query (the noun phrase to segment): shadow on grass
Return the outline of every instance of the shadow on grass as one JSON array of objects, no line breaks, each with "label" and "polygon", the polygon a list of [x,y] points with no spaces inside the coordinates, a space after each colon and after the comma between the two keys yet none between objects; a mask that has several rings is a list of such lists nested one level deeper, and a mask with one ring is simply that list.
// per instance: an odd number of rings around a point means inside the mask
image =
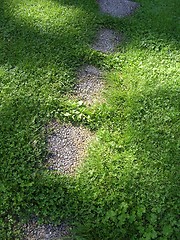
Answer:
[{"label": "shadow on grass", "polygon": [[179,34],[180,30],[178,22],[179,20],[179,15],[178,10],[180,7],[180,3],[178,0],[174,0],[170,2],[161,0],[156,2],[150,0],[146,1],[140,1],[138,2],[142,2],[141,7],[135,16],[131,19],[127,19],[127,26],[125,22],[125,26],[129,34],[133,40],[136,40],[136,45],[139,41],[140,46],[149,49],[159,50],[166,45],[174,46],[179,47],[178,40],[179,42]]},{"label": "shadow on grass", "polygon": [[[38,13],[36,9],[31,10],[31,5],[22,5],[20,10],[15,5],[15,10],[10,9],[10,6],[6,3],[4,11],[5,13],[0,17],[2,22],[1,31],[3,49],[0,60],[1,64],[10,66],[8,68],[18,68],[29,75],[30,75],[31,81],[39,79],[39,84],[38,88],[45,84],[54,82],[58,82],[63,93],[71,89],[74,81],[74,71],[85,61],[85,53],[84,49],[88,44],[90,40],[89,39],[93,37],[96,23],[95,14],[91,11],[85,12],[80,8],[73,8],[66,10],[62,3],[67,3],[71,6],[71,2],[63,1],[56,1],[59,3],[59,7],[62,11],[57,8],[57,12],[52,16],[53,20],[51,21],[51,17],[44,20],[46,16],[44,12],[40,19],[36,20]],[[80,1],[78,2],[72,1],[77,7],[83,3],[84,8],[87,5]],[[72,13],[68,16],[68,10]],[[30,11],[34,11],[34,16]],[[50,26],[50,25],[54,21],[54,25]],[[17,14],[13,12],[19,11]],[[95,5],[92,5],[92,10]]]},{"label": "shadow on grass", "polygon": [[[79,182],[74,182],[65,177],[56,178],[42,173],[39,166],[44,156],[44,147],[41,141],[38,128],[42,126],[41,119],[46,114],[41,107],[47,98],[57,96],[54,92],[58,87],[61,94],[70,90],[73,84],[74,70],[85,61],[86,57],[82,46],[87,46],[94,33],[97,21],[93,19],[95,15],[92,7],[83,0],[79,1],[55,1],[66,6],[77,6],[88,12],[86,20],[85,14],[68,21],[65,29],[61,28],[56,32],[43,30],[39,27],[34,27],[25,22],[13,18],[8,11],[0,16],[0,21],[2,22],[1,31],[3,50],[1,56],[0,63],[5,66],[10,75],[3,79],[6,86],[2,91],[11,97],[0,102],[4,105],[0,110],[1,146],[2,164],[1,171],[3,199],[3,216],[14,214],[23,215],[34,213],[39,215],[43,218],[49,217],[56,220],[60,218],[74,218],[83,224],[89,239],[101,239],[105,236],[127,237],[124,239],[131,239],[129,234],[138,234],[138,226],[136,221],[142,221],[142,227],[148,229],[147,222],[153,225],[148,218],[153,206],[159,222],[153,229],[162,229],[161,223],[169,223],[168,217],[162,220],[167,211],[165,204],[169,204],[168,215],[173,211],[172,218],[176,210],[176,204],[172,206],[173,202],[176,202],[176,193],[173,188],[176,184],[176,166],[178,154],[176,146],[177,132],[172,120],[171,111],[165,108],[159,112],[159,116],[165,116],[158,123],[151,121],[156,113],[152,107],[151,103],[160,97],[161,101],[157,104],[164,104],[164,95],[168,105],[174,106],[177,92],[169,91],[153,93],[141,99],[143,105],[149,101],[150,119],[145,120],[145,110],[135,111],[136,115],[131,119],[135,126],[132,132],[132,143],[141,147],[132,158],[143,160],[137,171],[133,172],[133,167],[126,175],[124,166],[119,170],[120,160],[116,160],[116,165],[104,168],[104,175],[96,169],[90,169],[80,177]],[[128,23],[132,30],[131,35],[135,35],[140,42],[146,31],[148,37],[154,35],[156,40],[162,33],[166,42],[177,38],[176,32],[172,34],[176,24],[171,18],[172,26],[167,28],[158,23],[156,14],[156,24],[152,24],[154,20],[153,12],[157,6],[153,6],[153,11],[148,15],[147,11],[130,20],[113,20],[107,16],[105,25],[111,23],[116,27],[120,23],[124,23],[124,31]],[[125,213],[130,214],[134,211],[138,213],[138,204],[146,205],[147,216],[133,216],[122,219],[123,225],[116,220]],[[174,170],[164,175],[167,168]],[[124,201],[128,206],[128,211],[123,207]],[[112,148],[110,159],[112,158],[112,152],[118,151]],[[103,155],[99,155],[99,160],[103,161]],[[130,21],[137,21],[136,26]],[[122,187],[122,179],[126,188]],[[148,161],[143,163],[145,156]],[[119,121],[117,118],[111,121]],[[144,163],[145,173],[142,167]],[[67,27],[73,25],[72,29]],[[172,131],[169,127],[174,127]],[[148,186],[151,181],[151,187]],[[107,211],[110,215],[106,215]]]},{"label": "shadow on grass", "polygon": [[[177,88],[172,89],[168,88],[160,88],[142,96],[135,95],[129,103],[129,108],[128,117],[125,121],[128,126],[123,135],[117,135],[113,136],[113,133],[106,133],[107,142],[103,141],[91,154],[89,164],[85,170],[79,178],[79,191],[77,195],[80,205],[78,215],[79,224],[77,224],[81,235],[88,239],[132,239],[134,236],[137,240],[148,234],[157,238],[178,239],[178,218],[177,214],[178,210],[179,194],[179,144],[179,105],[178,101],[180,94]],[[111,119],[114,124],[118,124],[119,120],[118,116]],[[166,234],[165,228],[170,229]]]}]

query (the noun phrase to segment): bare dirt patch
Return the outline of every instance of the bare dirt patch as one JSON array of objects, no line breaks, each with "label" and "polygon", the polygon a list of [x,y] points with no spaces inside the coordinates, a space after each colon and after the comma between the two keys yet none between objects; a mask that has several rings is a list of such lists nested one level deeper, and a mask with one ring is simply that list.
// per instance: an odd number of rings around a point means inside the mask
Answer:
[{"label": "bare dirt patch", "polygon": [[108,29],[101,29],[98,33],[96,39],[96,40],[92,47],[95,50],[102,51],[100,52],[106,53],[110,53],[114,52],[117,46],[122,40],[122,36],[121,36],[112,30]]},{"label": "bare dirt patch", "polygon": [[97,1],[99,4],[101,12],[106,13],[114,17],[123,17],[131,15],[139,6],[139,4],[135,2],[126,0],[97,0]]},{"label": "bare dirt patch", "polygon": [[[23,240],[56,240],[71,239],[70,236],[71,235],[70,232],[71,231],[70,227],[66,224],[63,223],[63,224],[55,226],[56,225],[50,224],[43,224],[39,225],[37,221],[34,218],[33,220],[28,223],[29,224],[24,225],[24,236]],[[65,237],[69,237],[70,238],[65,238]]]},{"label": "bare dirt patch", "polygon": [[74,89],[75,96],[82,100],[86,105],[92,105],[98,102],[102,102],[103,100],[101,93],[104,88],[104,83],[102,78],[102,74],[100,70],[93,66],[89,65],[84,67],[79,71],[78,82],[76,86],[75,87],[75,91]]},{"label": "bare dirt patch", "polygon": [[93,134],[88,130],[82,127],[78,127],[68,124],[70,125],[62,125],[56,122],[51,122],[47,128],[50,133],[49,134],[47,138],[47,145],[49,153],[47,159],[46,165],[49,170],[56,171],[56,173],[69,174],[74,174],[76,170],[80,165],[87,152],[87,147],[88,143],[92,140],[93,136]]}]

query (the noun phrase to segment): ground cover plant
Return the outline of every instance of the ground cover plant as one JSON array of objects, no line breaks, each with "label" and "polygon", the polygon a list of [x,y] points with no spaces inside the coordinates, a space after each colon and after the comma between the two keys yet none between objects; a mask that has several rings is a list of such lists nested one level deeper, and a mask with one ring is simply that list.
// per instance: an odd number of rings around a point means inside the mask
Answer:
[{"label": "ground cover plant", "polygon": [[[174,240],[180,238],[178,229],[179,225],[178,215],[179,211],[179,144],[180,81],[179,20],[180,1],[176,0],[140,0],[141,7],[134,16],[120,19],[100,14],[95,0],[84,1],[80,0],[5,0],[0,3],[0,157],[1,164],[0,173],[0,225],[0,239],[22,239],[21,224],[36,214],[41,222],[48,221],[57,223],[63,220],[69,220],[74,227],[76,239],[149,239]],[[85,164],[76,177],[71,177],[51,174],[42,167],[46,154],[46,146],[45,127],[52,119],[56,119],[61,122],[70,122],[76,124],[82,124],[96,132],[98,139],[89,149],[89,156]],[[76,72],[84,64],[93,64],[107,72],[106,80],[109,86],[106,93],[106,102],[99,106],[87,107],[80,102],[68,99],[67,95],[71,93],[76,82]],[[117,52],[109,55],[94,51],[90,47],[97,30],[104,27],[123,32],[125,40]]]}]

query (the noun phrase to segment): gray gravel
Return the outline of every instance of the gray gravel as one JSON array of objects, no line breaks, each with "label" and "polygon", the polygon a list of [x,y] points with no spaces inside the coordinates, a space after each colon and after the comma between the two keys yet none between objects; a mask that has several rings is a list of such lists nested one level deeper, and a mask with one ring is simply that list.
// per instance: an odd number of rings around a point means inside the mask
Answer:
[{"label": "gray gravel", "polygon": [[99,4],[100,8],[100,10],[104,13],[106,13],[114,17],[124,17],[132,14],[139,6],[139,4],[135,2],[126,0],[97,0]]},{"label": "gray gravel", "polygon": [[74,92],[76,96],[80,99],[87,105],[93,105],[94,103],[103,101],[102,96],[101,98],[101,93],[104,87],[104,83],[102,79],[102,75],[101,71],[93,66],[89,65],[84,67],[79,71],[79,75],[78,77],[79,79],[77,84],[75,87]]},{"label": "gray gravel", "polygon": [[110,53],[114,52],[118,44],[122,41],[122,37],[118,34],[112,30],[108,29],[102,29],[98,32],[96,40],[92,47],[95,50],[102,51],[100,52],[106,53]]},{"label": "gray gravel", "polygon": [[30,223],[24,225],[24,236],[23,240],[62,240],[66,238],[64,237],[70,237],[67,239],[71,239],[70,236],[70,231],[71,231],[70,227],[66,224],[65,223],[56,226],[52,224],[41,224],[40,226],[34,218],[33,220],[29,222]]},{"label": "gray gravel", "polygon": [[53,122],[48,125],[47,130],[52,132],[47,136],[47,143],[49,154],[48,156],[46,165],[49,170],[53,170],[64,174],[73,174],[77,168],[81,163],[86,153],[87,145],[92,138],[93,137],[92,133],[88,130],[82,127],[77,127],[70,125],[60,125],[60,124],[56,122]]}]

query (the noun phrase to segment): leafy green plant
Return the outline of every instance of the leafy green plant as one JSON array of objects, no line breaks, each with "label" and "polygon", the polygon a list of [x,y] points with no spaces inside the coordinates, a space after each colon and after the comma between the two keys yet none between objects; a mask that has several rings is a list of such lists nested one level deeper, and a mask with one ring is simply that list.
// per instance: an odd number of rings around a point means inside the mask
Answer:
[{"label": "leafy green plant", "polygon": [[[136,15],[123,19],[118,19],[107,16],[101,15],[96,1],[70,0],[31,0],[27,1],[7,0],[0,3],[0,147],[0,196],[0,209],[1,239],[22,239],[21,224],[28,221],[33,215],[37,216],[40,222],[50,222],[57,223],[67,220],[74,226],[75,239],[127,239],[131,240],[142,239],[149,239],[174,240],[179,239],[179,147],[179,87],[180,83],[179,78],[179,28],[177,23],[179,19],[178,10],[180,6],[178,0],[169,1],[165,0],[154,1],[146,0],[140,0],[141,6]],[[57,119],[61,122],[70,122],[74,124],[81,124],[96,132],[97,138],[89,148],[89,154],[85,162],[74,177],[52,174],[44,168],[44,160],[46,156],[46,140],[45,125],[53,119]],[[84,64],[92,64],[106,70],[107,91],[105,91],[106,103],[87,108],[81,101],[69,100],[67,95],[71,94],[76,83],[77,69]],[[96,34],[97,28],[110,28],[123,33],[125,40],[116,53],[108,55],[91,50],[90,45]]]}]

